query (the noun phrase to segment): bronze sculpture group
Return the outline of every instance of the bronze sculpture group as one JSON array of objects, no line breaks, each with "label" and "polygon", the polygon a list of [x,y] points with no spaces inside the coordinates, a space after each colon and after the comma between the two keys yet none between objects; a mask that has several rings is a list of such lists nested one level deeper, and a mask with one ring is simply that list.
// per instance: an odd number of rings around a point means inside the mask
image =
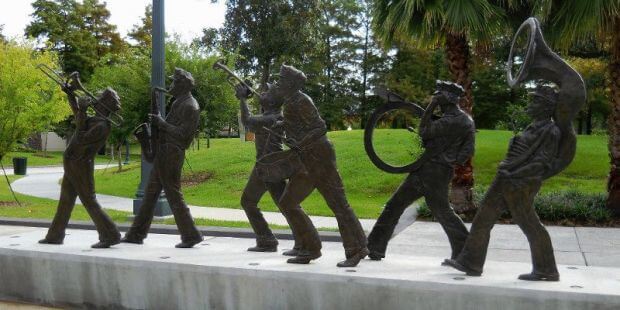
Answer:
[{"label": "bronze sculpture group", "polygon": [[[530,18],[522,25],[518,32],[529,31],[528,53],[516,77],[511,73],[512,49],[509,64],[508,82],[511,88],[534,80],[537,84],[526,111],[533,121],[522,133],[511,140],[506,157],[499,165],[497,175],[485,196],[469,232],[450,205],[448,192],[455,165],[463,164],[474,155],[475,126],[472,118],[460,109],[458,103],[465,91],[459,84],[438,80],[430,103],[425,110],[414,104],[390,102],[376,110],[406,109],[421,117],[417,132],[423,142],[424,152],[414,164],[398,168],[384,165],[371,147],[368,153],[374,164],[388,172],[409,174],[389,200],[367,238],[357,217],[347,200],[342,180],[337,168],[335,150],[326,135],[327,128],[311,98],[303,92],[306,74],[291,66],[281,65],[278,83],[268,86],[260,93],[238,78],[219,61],[213,68],[223,69],[240,82],[235,89],[240,105],[242,124],[256,134],[256,160],[241,198],[241,204],[256,235],[256,244],[247,251],[277,252],[278,242],[257,205],[267,191],[288,222],[295,240],[294,249],[282,253],[291,257],[287,263],[307,264],[321,256],[321,242],[317,231],[301,204],[316,188],[337,219],[346,257],[337,267],[354,267],[367,256],[374,261],[385,257],[388,243],[401,216],[409,205],[423,197],[448,237],[452,253],[441,265],[453,267],[471,276],[480,276],[483,270],[491,229],[503,211],[508,209],[530,243],[533,266],[532,272],[518,277],[523,280],[559,281],[559,276],[549,235],[533,209],[533,201],[544,180],[558,173],[570,163],[575,153],[575,136],[571,123],[585,99],[585,89],[581,76],[546,46],[537,19]],[[174,98],[170,113],[164,118],[155,112],[149,115],[151,121],[136,131],[144,152],[154,165],[145,193],[143,204],[130,229],[122,240],[115,225],[104,213],[95,198],[93,175],[93,159],[96,152],[104,143],[110,131],[109,113],[120,109],[120,100],[113,90],[107,88],[91,105],[98,108],[95,117],[86,117],[87,106],[75,94],[78,83],[64,83],[62,87],[69,97],[77,128],[64,157],[65,174],[58,211],[47,236],[40,243],[61,244],[75,199],[79,196],[96,224],[101,240],[93,248],[105,248],[121,242],[141,244],[146,237],[153,217],[154,204],[163,189],[170,204],[181,236],[180,248],[190,248],[203,240],[183,199],[180,181],[185,152],[194,137],[199,119],[199,106],[191,93],[194,83],[192,74],[176,68],[172,84],[167,92]],[[246,100],[255,94],[263,114],[252,116]],[[367,129],[372,131],[377,119],[371,119]],[[438,107],[442,116],[433,114]]]}]

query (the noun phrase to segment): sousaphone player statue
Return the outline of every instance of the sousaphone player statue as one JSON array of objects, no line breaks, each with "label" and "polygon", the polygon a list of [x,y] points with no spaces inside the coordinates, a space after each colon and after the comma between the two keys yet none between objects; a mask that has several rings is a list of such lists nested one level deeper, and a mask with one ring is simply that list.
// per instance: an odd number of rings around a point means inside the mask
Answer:
[{"label": "sousaphone player statue", "polygon": [[[526,109],[533,122],[519,135],[512,138],[505,158],[500,164],[495,178],[486,194],[474,219],[469,236],[462,251],[456,259],[447,259],[445,263],[471,276],[480,276],[483,271],[491,230],[504,209],[509,209],[513,219],[527,237],[530,246],[533,266],[532,272],[519,275],[520,280],[541,281],[560,281],[550,236],[536,214],[533,203],[543,181],[561,172],[573,159],[576,148],[576,137],[572,126],[572,122],[585,101],[585,86],[581,76],[547,46],[543,38],[538,21],[534,17],[525,21],[516,33],[510,55],[508,70],[508,83],[512,87],[531,80],[544,80],[531,94],[531,101]],[[529,38],[527,55],[517,76],[513,79],[511,69],[517,35],[525,30],[529,30]],[[546,84],[550,82],[554,83],[557,88]]]},{"label": "sousaphone player statue", "polygon": [[[448,194],[455,164],[462,164],[472,156],[474,151],[475,129],[473,119],[459,108],[458,103],[464,91],[460,85],[444,81],[438,81],[431,102],[425,111],[417,105],[399,100],[392,101],[393,94],[388,92],[387,96],[388,102],[376,110],[369,120],[365,134],[365,144],[367,152],[372,161],[382,170],[393,173],[409,173],[407,177],[388,201],[368,237],[369,257],[374,260],[380,260],[385,257],[387,246],[405,209],[418,199],[424,197],[434,217],[438,220],[448,237],[454,258],[460,252],[468,235],[468,231],[460,218],[450,206]],[[395,109],[410,110],[415,115],[423,113],[418,133],[423,142],[425,152],[414,163],[401,167],[394,167],[382,161],[376,154],[372,145],[372,131],[379,117],[384,113]],[[433,112],[438,106],[441,110],[442,116],[438,118],[433,118]]]},{"label": "sousaphone player statue", "polygon": [[[164,120],[159,113],[151,113],[152,126],[151,131],[137,131],[136,135],[140,141],[147,158],[153,158],[153,168],[145,189],[143,201],[131,227],[121,242],[141,244],[147,235],[153,218],[155,205],[163,188],[172,211],[183,242],[176,245],[177,248],[190,248],[203,240],[202,235],[195,225],[189,209],[184,200],[181,190],[181,174],[185,156],[185,150],[190,146],[198,127],[200,115],[200,107],[191,92],[195,84],[192,74],[182,69],[177,68],[174,73],[172,83],[168,92],[174,97],[174,101],[168,114]],[[154,101],[154,105],[158,107],[158,102]]]}]

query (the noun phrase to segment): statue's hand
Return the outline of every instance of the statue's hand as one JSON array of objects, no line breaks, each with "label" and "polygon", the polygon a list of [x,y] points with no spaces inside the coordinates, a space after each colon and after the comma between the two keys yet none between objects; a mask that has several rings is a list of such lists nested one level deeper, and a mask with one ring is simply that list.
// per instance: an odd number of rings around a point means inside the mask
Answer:
[{"label": "statue's hand", "polygon": [[165,123],[165,120],[158,114],[148,114],[148,118],[150,122],[154,125],[158,127],[163,123]]},{"label": "statue's hand", "polygon": [[508,170],[499,168],[498,173],[497,173],[500,178],[510,178],[511,174]]},{"label": "statue's hand", "polygon": [[235,94],[237,98],[237,99],[242,100],[249,98],[251,94],[251,92],[248,87],[245,86],[241,84],[237,84],[235,87]]}]

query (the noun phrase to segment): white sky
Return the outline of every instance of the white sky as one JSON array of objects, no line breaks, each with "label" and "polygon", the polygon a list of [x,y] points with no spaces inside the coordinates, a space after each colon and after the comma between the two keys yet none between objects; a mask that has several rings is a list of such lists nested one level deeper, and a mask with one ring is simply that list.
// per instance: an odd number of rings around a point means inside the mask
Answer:
[{"label": "white sky", "polygon": [[[214,4],[209,0],[165,0],[166,32],[170,34],[178,33],[183,41],[188,42],[201,35],[203,27],[219,27],[224,23],[225,11],[225,1],[221,0]],[[4,24],[3,34],[9,37],[23,36],[24,30],[31,19],[30,15],[33,10],[31,4],[33,0],[0,0],[0,25]],[[120,34],[124,37],[134,24],[138,24],[143,16],[145,6],[153,0],[105,0],[107,6],[111,13],[110,22],[116,25]]]}]

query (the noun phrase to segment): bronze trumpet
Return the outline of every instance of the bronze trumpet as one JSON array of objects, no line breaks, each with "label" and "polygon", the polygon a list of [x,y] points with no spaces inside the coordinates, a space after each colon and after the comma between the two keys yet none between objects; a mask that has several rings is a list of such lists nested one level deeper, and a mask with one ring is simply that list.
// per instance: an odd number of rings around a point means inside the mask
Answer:
[{"label": "bronze trumpet", "polygon": [[92,108],[96,113],[105,114],[104,112],[108,112],[109,116],[105,118],[112,124],[117,127],[120,127],[120,123],[122,123],[123,119],[121,115],[115,111],[110,110],[109,108],[103,105],[99,105],[103,110],[98,110],[98,106],[92,104],[99,99],[86,89],[81,82],[79,72],[73,72],[67,78],[64,74],[54,70],[45,64],[40,64],[36,67],[53,81],[63,88],[63,90],[73,96],[79,97],[78,91],[92,100],[88,106],[88,107]]},{"label": "bronze trumpet", "polygon": [[239,84],[243,85],[244,86],[249,89],[250,93],[251,91],[250,97],[253,95],[260,96],[260,93],[254,89],[246,82],[238,76],[224,64],[224,59],[218,59],[213,65],[213,69],[216,70],[220,70],[224,71],[228,75],[227,79],[228,83],[235,87]]}]

